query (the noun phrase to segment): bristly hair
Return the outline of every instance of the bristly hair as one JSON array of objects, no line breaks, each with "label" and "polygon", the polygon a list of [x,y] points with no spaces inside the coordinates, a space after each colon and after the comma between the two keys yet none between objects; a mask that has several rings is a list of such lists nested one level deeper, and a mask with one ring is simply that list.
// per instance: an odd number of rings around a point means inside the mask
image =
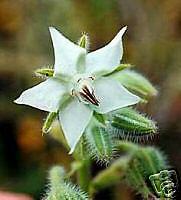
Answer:
[{"label": "bristly hair", "polygon": [[85,138],[87,151],[96,162],[103,165],[106,164],[107,166],[114,157],[116,151],[116,147],[113,140],[112,135],[112,134],[108,132],[106,128],[96,126],[88,129],[85,134]]},{"label": "bristly hair", "polygon": [[128,107],[127,108],[123,108],[109,115],[107,125],[108,123],[108,127],[109,131],[113,133],[114,137],[119,138],[126,140],[130,140],[136,142],[144,142],[150,140],[151,140],[157,135],[158,135],[156,123],[154,121],[133,109]]}]

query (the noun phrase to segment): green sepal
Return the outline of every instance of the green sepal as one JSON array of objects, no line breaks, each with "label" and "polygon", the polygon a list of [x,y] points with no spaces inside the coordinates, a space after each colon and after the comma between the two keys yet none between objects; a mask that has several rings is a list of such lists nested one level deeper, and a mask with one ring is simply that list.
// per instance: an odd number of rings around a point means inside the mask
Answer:
[{"label": "green sepal", "polygon": [[[83,48],[87,50],[89,45],[89,39],[87,34],[85,33],[84,32],[78,42],[78,45]],[[77,66],[77,72],[80,73],[80,74],[85,72],[85,64],[86,66],[85,61],[85,55],[83,54],[79,56],[78,61],[79,64]]]},{"label": "green sepal", "polygon": [[86,49],[87,50],[89,46],[89,38],[87,34],[85,33],[84,32],[78,42],[78,45],[81,47]]},{"label": "green sepal", "polygon": [[85,134],[85,140],[88,153],[92,156],[92,158],[99,162],[106,163],[107,163],[112,159],[115,148],[112,137],[105,125],[104,125],[94,118],[92,120],[86,129]]},{"label": "green sepal", "polygon": [[136,72],[132,70],[123,70],[123,71],[116,73],[113,74],[112,77],[113,78],[117,80],[124,86],[129,90],[142,98],[146,100],[150,98],[152,96],[156,96],[157,94],[158,93],[156,88],[151,84],[149,80],[144,77],[144,76],[139,73]]},{"label": "green sepal", "polygon": [[57,117],[57,113],[56,112],[52,112],[47,115],[49,116],[47,116],[42,128],[42,133],[44,134],[49,133],[49,132],[51,129],[52,124],[56,118]]},{"label": "green sepal", "polygon": [[125,69],[132,68],[135,66],[133,65],[128,63],[124,63],[122,64],[121,64],[118,66],[117,67],[114,71],[110,73],[105,75],[106,76],[114,75],[115,74]]},{"label": "green sepal", "polygon": [[35,69],[35,74],[39,76],[46,77],[52,77],[54,73],[54,69],[50,68],[40,68],[36,70]]},{"label": "green sepal", "polygon": [[93,114],[96,119],[101,123],[105,125],[106,121],[106,117],[102,114],[95,112],[93,113],[95,114]]},{"label": "green sepal", "polygon": [[134,109],[130,107],[125,107],[127,108],[123,108],[111,113],[108,117],[107,119],[110,127],[110,131],[114,132],[114,135],[123,138],[121,139],[126,139],[135,140],[139,141],[143,139],[143,140],[147,140],[152,138],[157,132],[157,127],[154,121],[153,121],[147,117],[145,117],[145,116]]}]

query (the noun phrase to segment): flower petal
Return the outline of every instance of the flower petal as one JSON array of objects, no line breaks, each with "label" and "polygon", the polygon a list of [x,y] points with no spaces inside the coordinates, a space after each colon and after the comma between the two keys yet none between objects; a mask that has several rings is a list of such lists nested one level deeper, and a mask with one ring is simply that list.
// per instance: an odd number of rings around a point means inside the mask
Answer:
[{"label": "flower petal", "polygon": [[95,110],[100,113],[105,113],[124,107],[138,103],[140,100],[140,98],[135,95],[131,93],[126,89],[117,81],[113,80],[109,78],[101,78],[95,82],[95,93],[100,103],[101,104],[97,107],[95,107]]},{"label": "flower petal", "polygon": [[42,110],[50,112],[57,112],[61,98],[65,93],[65,86],[58,80],[54,78],[49,78],[49,79],[27,90],[22,93],[19,98],[14,101],[15,103],[19,104],[23,104],[31,106],[39,109]]},{"label": "flower petal", "polygon": [[86,71],[88,74],[99,75],[104,75],[111,72],[117,68],[120,63],[120,61],[122,58],[123,52],[122,41],[122,37],[127,28],[128,27],[123,27],[115,37],[109,44],[102,48],[92,52],[87,55],[86,60]]},{"label": "flower petal", "polygon": [[51,27],[49,28],[53,44],[54,48],[55,60],[55,66],[54,64],[55,71],[55,75],[61,74],[72,75],[76,73],[76,68],[78,67],[80,68],[79,64],[80,65],[85,65],[85,60],[86,50],[77,45],[70,41],[66,38],[59,32],[55,29],[55,28]]},{"label": "flower petal", "polygon": [[92,116],[92,110],[86,105],[76,99],[75,99],[69,103],[63,110],[60,110],[59,115],[61,125],[65,135],[65,137],[71,149],[69,153],[70,155],[74,150],[76,146],[90,120]]}]

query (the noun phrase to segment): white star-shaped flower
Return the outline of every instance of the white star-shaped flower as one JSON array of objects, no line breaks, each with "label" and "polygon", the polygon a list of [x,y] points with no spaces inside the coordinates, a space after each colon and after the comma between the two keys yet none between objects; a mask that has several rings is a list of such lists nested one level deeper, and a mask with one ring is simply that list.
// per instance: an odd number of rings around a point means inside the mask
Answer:
[{"label": "white star-shaped flower", "polygon": [[104,114],[117,109],[138,103],[140,98],[131,93],[118,82],[105,75],[110,73],[118,67],[123,54],[122,37],[127,27],[122,28],[112,41],[102,48],[89,53],[83,48],[70,41],[54,28],[50,26],[50,31],[54,48],[55,59],[54,70],[54,75],[43,82],[23,92],[19,98],[15,102],[19,104],[25,104],[45,111],[58,113],[60,123],[64,132],[65,137],[70,147],[70,154],[74,151],[76,145],[81,137],[93,114],[93,111]]}]

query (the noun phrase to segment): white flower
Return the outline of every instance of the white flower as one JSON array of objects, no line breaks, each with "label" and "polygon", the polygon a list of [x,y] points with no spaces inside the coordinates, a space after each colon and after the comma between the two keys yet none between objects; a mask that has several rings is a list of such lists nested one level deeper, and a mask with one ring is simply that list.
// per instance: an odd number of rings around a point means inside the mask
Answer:
[{"label": "white flower", "polygon": [[[87,53],[85,49],[73,43],[66,38],[54,28],[50,27],[50,31],[54,48],[55,60],[53,77],[49,78],[45,81],[23,92],[19,98],[15,102],[19,104],[25,104],[49,112],[58,112],[59,119],[67,141],[70,147],[70,154],[74,151],[75,147],[92,117],[93,111],[103,114],[120,108],[135,104],[139,102],[140,98],[132,94],[119,83],[111,78],[103,76],[115,70],[119,65],[123,54],[122,41],[122,37],[127,27],[122,28],[112,41],[104,47],[92,52]],[[69,97],[67,101],[67,96]]]}]

